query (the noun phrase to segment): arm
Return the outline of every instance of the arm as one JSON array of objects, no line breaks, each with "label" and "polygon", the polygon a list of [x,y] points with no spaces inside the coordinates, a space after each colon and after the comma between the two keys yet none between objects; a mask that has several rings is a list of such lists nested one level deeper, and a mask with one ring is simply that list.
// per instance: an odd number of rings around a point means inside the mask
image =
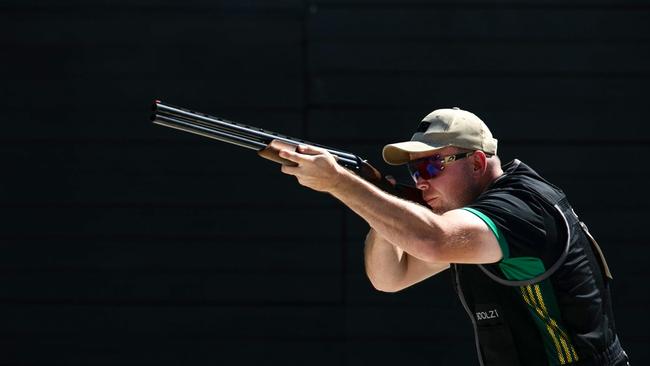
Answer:
[{"label": "arm", "polygon": [[464,210],[454,210],[438,215],[423,206],[401,199],[384,192],[338,165],[333,157],[322,149],[302,145],[297,152],[281,151],[281,156],[297,163],[297,167],[283,166],[282,172],[296,176],[300,183],[317,191],[328,192],[338,199],[360,216],[384,239],[400,248],[412,256],[429,263],[492,263],[498,261],[503,255],[496,239],[485,223],[473,214]]},{"label": "arm", "polygon": [[378,290],[388,292],[395,292],[401,290],[449,268],[449,263],[431,263],[420,260],[410,255],[400,248],[392,244],[379,236],[373,228],[368,233],[365,243],[365,266],[367,275],[374,287]]},{"label": "arm", "polygon": [[486,224],[472,213],[459,209],[449,211],[441,215],[437,215],[427,208],[385,193],[357,177],[348,173],[342,173],[340,182],[329,192],[340,200],[368,222],[378,233],[381,237],[394,244],[414,257],[426,262],[435,263],[492,263],[502,258],[501,250],[495,237]]}]

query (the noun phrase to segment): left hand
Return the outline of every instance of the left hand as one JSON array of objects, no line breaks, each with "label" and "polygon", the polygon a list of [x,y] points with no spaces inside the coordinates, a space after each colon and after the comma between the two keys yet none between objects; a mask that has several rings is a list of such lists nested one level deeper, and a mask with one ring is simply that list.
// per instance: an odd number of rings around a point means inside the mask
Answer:
[{"label": "left hand", "polygon": [[305,145],[298,146],[297,151],[281,150],[279,154],[282,158],[295,162],[299,165],[294,167],[286,165],[281,166],[281,171],[286,174],[295,176],[300,184],[317,191],[324,192],[330,192],[338,185],[341,179],[341,175],[346,173],[346,169],[338,164],[335,157],[324,149],[317,147]]}]

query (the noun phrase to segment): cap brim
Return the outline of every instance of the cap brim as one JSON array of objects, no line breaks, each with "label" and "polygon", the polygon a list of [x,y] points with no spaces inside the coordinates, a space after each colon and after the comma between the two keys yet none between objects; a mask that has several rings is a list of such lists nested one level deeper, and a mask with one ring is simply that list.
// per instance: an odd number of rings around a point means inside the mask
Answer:
[{"label": "cap brim", "polygon": [[437,150],[445,146],[433,146],[417,141],[407,141],[386,145],[383,149],[382,154],[385,161],[391,165],[399,165],[407,163],[410,159],[410,153],[414,153],[429,152]]}]

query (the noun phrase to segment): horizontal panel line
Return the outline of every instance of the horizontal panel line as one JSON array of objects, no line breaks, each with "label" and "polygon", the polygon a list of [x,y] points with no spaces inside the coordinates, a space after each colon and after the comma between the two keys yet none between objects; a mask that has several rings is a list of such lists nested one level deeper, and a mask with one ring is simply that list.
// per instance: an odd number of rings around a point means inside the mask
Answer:
[{"label": "horizontal panel line", "polygon": [[[566,38],[554,36],[544,37],[534,35],[505,37],[501,36],[482,37],[470,36],[449,36],[444,37],[423,35],[419,36],[406,35],[398,36],[384,35],[380,37],[351,35],[342,37],[312,35],[307,38],[309,49],[318,48],[319,44],[334,45],[338,44],[345,45],[390,45],[394,44],[405,45],[416,45],[421,44],[430,46],[432,42],[440,44],[460,46],[465,45],[567,45],[578,46],[583,45],[638,46],[650,43],[650,37],[640,37],[636,35],[607,36],[597,37],[576,37]],[[64,46],[75,47],[88,43],[82,40],[71,42],[64,40],[54,42],[45,40],[31,41],[24,40],[20,42],[14,40],[0,41],[0,47],[27,50],[37,47],[47,47],[60,50]],[[291,47],[299,46],[304,41],[294,41],[279,37],[275,41],[271,40],[258,41],[253,39],[241,39],[237,50],[244,50],[251,45],[255,45],[270,49],[276,49],[280,46]],[[163,46],[168,49],[193,51],[198,48],[204,49],[205,45],[199,42],[195,43],[189,41],[181,46],[171,46],[167,43],[154,40],[148,43],[149,47]],[[92,48],[86,46],[86,49],[104,49],[108,47],[142,47],[141,43],[131,43],[127,40],[116,42],[94,42]],[[256,75],[254,70],[245,73],[245,75]],[[258,74],[268,76],[268,72]],[[279,70],[274,75],[281,75]]]},{"label": "horizontal panel line", "polygon": [[[546,79],[551,78],[567,80],[583,80],[588,79],[603,80],[650,78],[650,72],[642,71],[632,71],[628,72],[610,71],[585,72],[573,71],[541,71],[537,70],[529,71],[506,71],[502,70],[486,71],[459,71],[451,70],[447,71],[425,70],[370,70],[362,68],[356,69],[333,69],[323,71],[317,70],[309,74],[309,79],[316,79],[326,77],[347,77],[390,76],[395,77],[406,76],[410,77],[423,76],[427,78],[448,79],[471,78],[475,79],[514,78]],[[105,81],[110,82],[136,80],[132,78],[124,78],[131,73],[66,74],[65,80],[60,78],[45,78],[48,74],[41,75],[32,73],[33,78],[27,78],[19,74],[6,75],[4,82],[11,81],[20,81],[24,82],[41,81],[74,83],[76,81]],[[298,81],[303,80],[302,75],[298,71],[285,74],[279,73],[277,80],[293,80]],[[242,80],[242,75],[235,73],[216,74],[212,76],[219,76],[219,80]],[[145,81],[158,79],[160,75],[152,72],[150,79],[140,77],[138,80]],[[139,76],[148,75],[145,73],[132,73]],[[268,77],[268,72],[263,74]],[[251,72],[245,75],[250,76]]]},{"label": "horizontal panel line", "polygon": [[[109,83],[109,85],[118,85],[118,82],[126,82],[135,80],[157,82],[165,75],[172,77],[176,75],[183,75],[183,71],[171,73],[151,72],[89,72],[83,73],[62,71],[56,74],[46,72],[32,71],[28,73],[20,73],[14,70],[15,74],[10,73],[3,75],[3,83],[6,85],[9,81],[40,82],[46,81],[52,83],[59,83],[66,86],[74,86],[76,82],[94,82],[101,81]],[[286,85],[290,85],[289,82],[297,82],[302,80],[302,74],[294,69],[290,72],[275,72],[276,67],[273,72],[265,71],[253,72],[237,72],[237,69],[232,69],[228,74],[222,71],[211,73],[201,81],[195,76],[199,72],[192,71],[191,77],[169,80],[168,86],[179,80],[188,81],[197,81],[197,85],[204,85],[206,81],[218,81],[235,82],[260,80],[265,81],[272,81]],[[272,78],[268,77],[270,73],[274,74]],[[200,75],[206,76],[204,72]]]},{"label": "horizontal panel line", "polygon": [[316,4],[312,12],[317,14],[318,9],[351,10],[362,10],[375,9],[388,10],[397,9],[401,11],[412,9],[416,10],[427,9],[447,9],[470,10],[474,9],[489,10],[613,10],[636,11],[641,10],[650,11],[650,4],[638,2],[623,2],[599,3],[595,2],[579,4],[559,1],[530,2],[447,2],[379,1],[375,1],[367,3],[343,2],[332,2],[320,3],[316,0]]},{"label": "horizontal panel line", "polygon": [[[260,307],[279,308],[301,308],[306,307],[313,308],[317,307],[328,308],[338,308],[343,306],[349,309],[362,309],[366,310],[371,309],[377,310],[386,309],[407,309],[414,310],[431,311],[436,309],[435,304],[429,303],[396,303],[348,302],[344,303],[338,301],[214,301],[210,303],[199,301],[187,301],[182,305],[187,305],[194,308],[199,307],[209,308],[217,306],[223,308],[233,308],[234,311],[240,308],[254,308],[261,311]],[[5,298],[0,298],[0,308],[30,306],[36,307],[45,306],[59,306],[64,308],[69,306],[95,308],[111,308],[117,306],[122,309],[126,308],[159,307],[174,307],[175,305],[168,301],[133,301],[129,300],[123,301],[70,301],[46,299],[41,299],[41,303],[28,300],[11,299]]]},{"label": "horizontal panel line", "polygon": [[351,35],[344,38],[341,37],[315,36],[310,37],[310,48],[317,48],[320,42],[330,44],[334,43],[348,45],[346,44],[359,45],[360,43],[373,45],[377,44],[384,45],[390,45],[394,43],[401,45],[416,45],[421,43],[431,46],[431,42],[459,46],[466,44],[477,45],[475,44],[496,45],[504,44],[509,45],[610,45],[614,46],[625,45],[632,45],[636,46],[650,43],[650,37],[628,36],[577,37],[566,38],[554,36],[546,37],[530,35],[532,36],[492,37],[462,36],[448,36],[444,37],[434,36],[413,36],[409,35],[401,36],[381,35],[381,37],[373,36],[361,36]]},{"label": "horizontal panel line", "polygon": [[[374,104],[352,103],[347,104],[335,103],[311,103],[309,106],[311,112],[321,113],[345,111],[359,112],[374,111],[378,111],[401,112],[405,109],[415,109],[426,108],[427,110],[432,106],[428,103],[406,104],[399,105],[397,104]],[[493,109],[518,110],[514,108],[521,108],[522,111],[530,112],[532,106],[538,106],[539,111],[546,111],[542,106],[548,108],[548,103],[532,100],[526,104],[500,104],[490,103]],[[589,110],[593,108],[594,102],[583,102],[571,100],[560,100],[553,103],[553,107],[560,107],[572,110]],[[603,107],[599,103],[598,107]]]},{"label": "horizontal panel line", "polygon": [[[414,311],[418,310],[428,312],[438,309],[450,309],[447,305],[432,303],[407,301],[401,302],[387,302],[380,300],[375,302],[365,301],[342,301],[335,301],[220,301],[210,304],[194,301],[187,307],[198,308],[210,308],[216,306],[223,308],[232,308],[236,310],[241,307],[259,309],[261,305],[271,308],[298,308],[307,307],[338,308],[342,306],[348,309],[359,310],[405,309]],[[21,310],[32,311],[23,308],[24,306],[37,307],[59,307],[66,308],[74,306],[80,308],[112,308],[116,306],[123,310],[127,308],[137,309],[155,304],[153,307],[176,307],[172,304],[167,304],[157,301],[115,301],[111,302],[101,301],[81,301],[45,300],[41,303],[36,303],[30,300],[8,299],[2,297],[0,307],[6,314],[6,308],[16,307]],[[650,306],[647,302],[642,301],[624,305],[628,309],[645,309]],[[451,309],[455,311],[455,304]]]},{"label": "horizontal panel line", "polygon": [[[225,241],[232,242],[258,242],[262,241],[266,242],[279,241],[288,243],[295,242],[310,242],[314,238],[314,234],[306,235],[288,235],[266,234],[262,233],[256,234],[247,233],[244,235],[211,235],[171,234],[158,235],[148,234],[125,234],[121,233],[105,234],[80,234],[64,233],[42,234],[25,233],[12,235],[0,234],[0,241],[45,240],[55,240],[118,241],[159,242],[176,242],[217,241],[221,242]],[[330,243],[335,240],[331,238]]]},{"label": "horizontal panel line", "polygon": [[[131,237],[135,237],[138,241],[131,243],[140,246],[150,245],[158,247],[163,244],[167,245],[171,244],[176,245],[186,246],[190,244],[195,245],[214,245],[214,239],[222,239],[227,236],[233,236],[233,244],[242,242],[251,243],[255,243],[250,236],[218,235],[210,235],[194,236],[191,238],[183,238],[180,242],[178,236],[167,237],[133,236],[116,234],[108,236],[87,235],[68,235],[58,234],[54,236],[64,238],[68,244],[74,244],[83,245],[84,249],[92,248],[94,244],[110,246],[119,246],[124,244]],[[0,248],[10,248],[19,243],[22,245],[28,244],[41,246],[43,239],[55,237],[51,235],[35,235],[31,234],[27,236],[11,235],[0,235]],[[282,242],[278,243],[268,240],[259,243],[260,246],[271,245],[282,245],[286,244],[290,245],[301,244],[305,245],[304,238],[294,237],[286,237],[282,236]],[[315,236],[309,241],[309,245],[320,244],[331,245],[332,239]],[[272,239],[273,236],[262,233],[264,239]],[[89,243],[88,239],[95,239]]]},{"label": "horizontal panel line", "polygon": [[100,300],[82,299],[18,299],[1,297],[0,301],[4,306],[9,305],[36,306],[60,306],[65,307],[72,306],[95,307],[126,307],[141,308],[145,307],[156,308],[188,307],[194,308],[198,307],[215,308],[268,308],[337,308],[342,306],[342,303],[338,301],[322,302],[298,301],[223,301],[197,300],[143,300],[121,299]]},{"label": "horizontal panel line", "polygon": [[[180,11],[184,11],[190,14],[208,14],[214,12],[226,15],[256,15],[254,16],[301,14],[305,7],[301,6],[239,6],[227,5],[209,6],[209,2],[183,4],[178,2],[173,5],[166,4],[146,5],[130,2],[103,4],[94,4],[90,5],[86,2],[60,3],[51,4],[46,2],[36,5],[16,5],[6,4],[0,7],[1,11],[26,12],[47,10],[56,12],[61,11],[85,14],[89,12],[119,13],[124,12],[145,11],[149,14],[156,13],[169,13],[175,15]],[[643,10],[650,10],[650,4],[639,2],[577,3],[571,3],[556,1],[532,2],[493,2],[489,3],[472,1],[462,2],[446,2],[382,1],[366,3],[344,2],[324,2],[314,1],[310,9],[311,16],[317,16],[319,9],[339,9],[350,10],[387,9],[456,9],[469,10],[473,9],[494,10],[616,10],[634,11]]]},{"label": "horizontal panel line", "polygon": [[392,77],[407,76],[411,77],[416,76],[425,76],[429,78],[449,79],[468,78],[484,79],[497,78],[519,78],[524,77],[532,79],[546,79],[550,78],[566,80],[574,80],[593,79],[598,80],[609,79],[633,79],[646,78],[650,77],[650,72],[644,71],[632,71],[628,72],[614,71],[593,71],[588,72],[568,71],[534,71],[508,72],[500,70],[490,71],[452,71],[404,70],[370,70],[361,68],[359,69],[333,69],[325,71],[316,71],[311,74],[310,78],[334,77],[345,76],[359,77],[376,76],[384,76],[388,75]]},{"label": "horizontal panel line", "polygon": [[[189,40],[181,46],[174,45],[170,41],[152,40],[147,42],[147,47],[143,46],[142,41],[135,39],[107,41],[96,41],[91,42],[86,40],[71,41],[67,40],[55,40],[51,41],[40,39],[36,40],[23,38],[19,40],[0,40],[0,47],[7,48],[15,48],[21,51],[50,51],[42,48],[50,48],[60,52],[66,48],[76,48],[83,47],[86,51],[104,50],[108,48],[121,48],[122,54],[129,53],[124,48],[150,49],[164,49],[179,52],[185,51],[189,52],[206,51],[206,42]],[[269,39],[253,38],[249,39],[242,37],[238,42],[237,47],[228,46],[229,53],[242,52],[249,51],[251,46],[262,49],[271,49],[299,47],[301,41],[295,41],[283,35],[278,35],[275,39]],[[253,70],[241,71],[242,78],[248,75],[268,76],[268,71],[264,72]],[[2,61],[12,60],[12,61],[24,59],[15,56],[16,50],[7,50],[7,54],[12,55],[10,59],[6,58]],[[282,69],[273,68],[274,75],[282,75]],[[181,71],[167,72],[166,75],[183,73]],[[56,60],[56,56],[50,54],[51,61]],[[99,69],[109,73],[111,70],[105,68]],[[137,75],[144,74],[151,68],[142,71]],[[39,72],[39,69],[31,69],[30,72]],[[228,74],[224,74],[223,78],[227,80]],[[296,60],[292,58],[286,61]],[[8,71],[6,75],[12,75]]]},{"label": "horizontal panel line", "polygon": [[[288,336],[279,334],[265,335],[222,335],[216,332],[188,332],[176,331],[162,334],[157,330],[153,332],[137,332],[131,329],[128,334],[122,331],[111,333],[103,332],[102,336],[110,339],[110,344],[120,344],[115,337],[121,340],[130,340],[137,338],[136,347],[142,347],[143,342],[142,335],[146,335],[146,340],[154,340],[158,342],[162,340],[180,341],[191,340],[215,340],[235,342],[247,342],[260,341],[274,343],[290,342],[295,343],[332,342],[366,341],[370,342],[385,341],[444,342],[455,343],[472,340],[469,336],[459,336],[446,334],[437,336],[432,334],[424,336],[412,335],[359,335],[349,334],[349,330],[340,336],[330,336],[317,334],[319,330],[314,330],[315,334],[295,336]],[[35,332],[23,333],[0,332],[0,339],[6,339],[12,341],[39,341],[48,340],[50,335],[57,345],[67,340],[78,342],[80,336],[84,341],[84,345],[98,338],[87,333],[79,333],[79,337],[70,337],[74,333],[56,332]],[[341,327],[345,319],[341,318]]]},{"label": "horizontal panel line", "polygon": [[[0,248],[6,249],[15,247],[16,243],[41,246],[43,240],[51,240],[61,236],[67,245],[73,243],[79,245],[83,245],[83,249],[92,249],[94,244],[105,246],[121,246],[130,237],[116,234],[116,238],[111,237],[97,239],[95,235],[74,236],[58,235],[44,235],[40,237],[33,237],[31,234],[29,237],[15,236],[0,236]],[[153,246],[159,248],[162,244],[183,247],[189,245],[214,245],[215,239],[222,239],[212,236],[196,237],[190,240],[188,239],[180,240],[176,237],[155,238],[147,237],[138,238],[137,242],[127,242],[127,243],[140,246]],[[253,237],[240,235],[232,238],[232,244],[245,243],[251,246],[256,246],[267,247],[269,239],[273,239],[272,235],[261,237],[262,241]],[[305,244],[304,238],[294,237],[283,238],[282,243],[275,243],[274,245],[282,244],[287,245]],[[332,240],[326,238],[315,236],[309,241],[309,245],[332,245]],[[89,239],[96,238],[89,242]]]},{"label": "horizontal panel line", "polygon": [[[304,17],[304,7],[257,7],[259,8],[224,6],[205,6],[208,2],[202,2],[202,6],[198,5],[173,5],[157,4],[153,6],[146,6],[124,2],[121,6],[113,3],[105,5],[82,2],[75,4],[57,2],[57,3],[38,5],[23,4],[17,5],[0,5],[0,12],[3,16],[21,14],[34,16],[34,11],[54,15],[59,14],[68,16],[73,15],[81,16],[92,15],[95,20],[101,15],[112,15],[127,14],[131,16],[140,11],[140,17],[145,19],[144,13],[149,16],[160,15],[168,15],[176,19],[184,15],[191,16],[212,16],[215,21],[224,20],[232,21],[232,16],[239,16],[251,19],[258,19],[267,22],[271,19],[284,20],[289,19],[301,21]],[[176,4],[182,4],[182,2],[176,2]]]},{"label": "horizontal panel line", "polygon": [[227,211],[240,210],[265,209],[271,212],[285,211],[319,210],[324,211],[341,210],[343,206],[335,204],[314,204],[299,202],[295,202],[288,199],[282,202],[276,203],[270,208],[268,204],[262,203],[245,202],[237,203],[207,202],[138,202],[128,201],[117,202],[113,201],[77,202],[66,201],[48,202],[35,202],[31,201],[19,202],[4,202],[0,201],[0,208],[57,208],[86,209],[90,208],[105,209],[131,209],[135,208],[152,209],[190,209],[221,210]]},{"label": "horizontal panel line", "polygon": [[[269,268],[262,270],[258,268],[225,269],[213,268],[204,268],[200,269],[184,268],[154,267],[146,267],[144,262],[142,268],[123,268],[117,267],[113,268],[73,267],[52,267],[50,264],[48,267],[16,268],[12,268],[0,266],[0,272],[3,276],[12,275],[18,276],[35,274],[60,275],[78,274],[89,275],[114,275],[121,276],[138,275],[167,276],[172,275],[182,277],[186,275],[226,276],[231,275],[259,276],[278,275],[331,276],[338,279],[338,276],[343,272],[339,269],[332,270],[296,269],[292,270],[285,267]],[[217,259],[215,259],[215,267],[218,266]]]}]

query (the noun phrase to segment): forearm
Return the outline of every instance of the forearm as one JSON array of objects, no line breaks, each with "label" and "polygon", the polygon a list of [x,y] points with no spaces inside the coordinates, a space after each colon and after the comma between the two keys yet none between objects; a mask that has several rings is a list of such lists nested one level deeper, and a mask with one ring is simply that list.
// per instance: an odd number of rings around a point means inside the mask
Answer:
[{"label": "forearm", "polygon": [[382,191],[373,185],[351,173],[343,173],[336,187],[329,192],[365,220],[383,238],[412,255],[425,261],[434,259],[435,242],[443,237],[442,217],[435,214],[428,208],[399,198]]},{"label": "forearm", "polygon": [[370,229],[366,238],[364,252],[366,274],[375,288],[382,291],[392,292],[396,290],[398,284],[404,276],[407,268],[406,255],[402,249],[393,245],[378,235],[374,229]]},{"label": "forearm", "polygon": [[366,273],[371,282],[376,289],[387,292],[396,292],[419,282],[449,268],[449,263],[431,262],[423,261],[409,254],[380,236],[374,229],[371,229],[366,239],[365,256]]}]

